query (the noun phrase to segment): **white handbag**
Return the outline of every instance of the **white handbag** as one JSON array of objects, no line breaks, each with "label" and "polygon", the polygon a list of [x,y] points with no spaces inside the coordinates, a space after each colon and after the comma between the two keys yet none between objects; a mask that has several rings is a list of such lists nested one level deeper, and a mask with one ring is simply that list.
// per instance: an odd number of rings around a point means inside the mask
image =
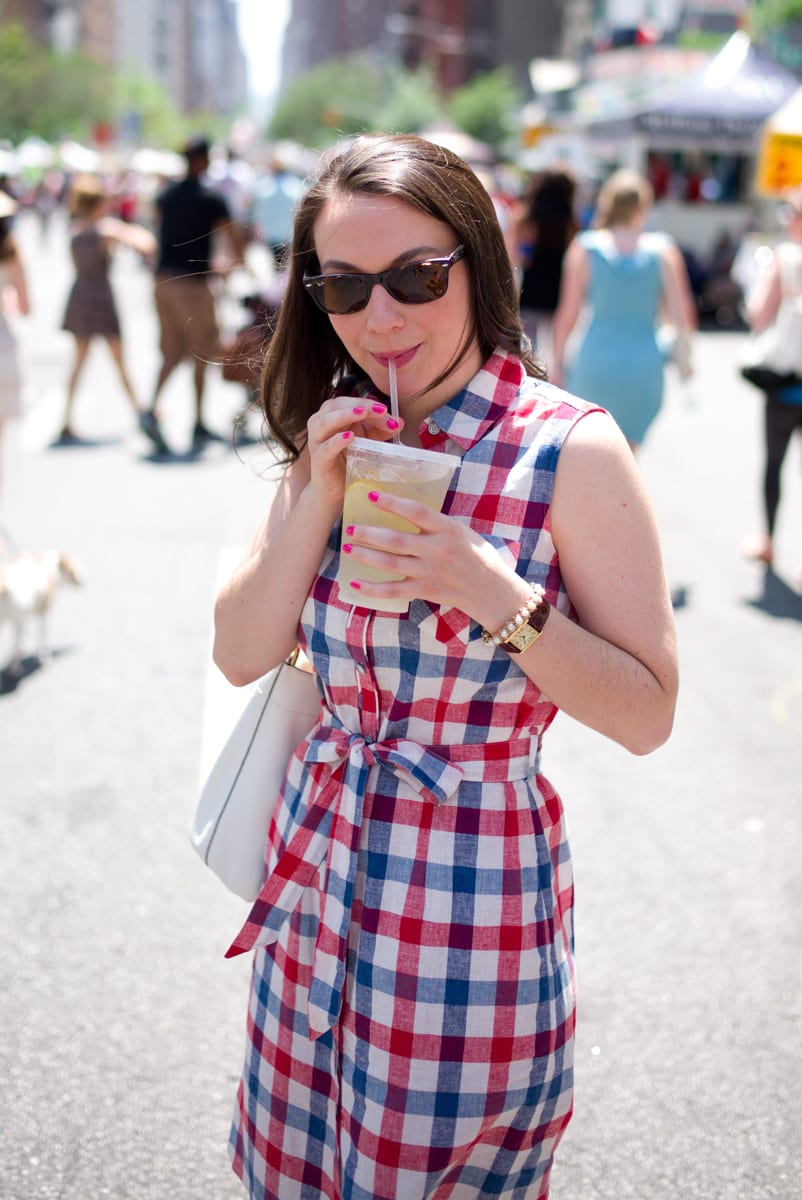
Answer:
[{"label": "white handbag", "polygon": [[298,650],[245,691],[246,705],[203,782],[192,821],[190,837],[195,850],[231,891],[252,902],[262,889],[267,836],[290,756],[310,731],[320,715],[321,701],[309,662]]}]

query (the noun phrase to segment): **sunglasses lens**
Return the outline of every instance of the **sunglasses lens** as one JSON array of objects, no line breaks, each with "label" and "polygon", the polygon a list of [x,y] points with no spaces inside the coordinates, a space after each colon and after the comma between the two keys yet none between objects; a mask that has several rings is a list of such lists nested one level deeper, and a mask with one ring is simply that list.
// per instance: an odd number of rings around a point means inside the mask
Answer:
[{"label": "sunglasses lens", "polygon": [[398,301],[410,304],[423,304],[440,298],[445,294],[448,284],[448,267],[441,264],[427,264],[414,264],[388,272],[387,279],[388,288]]},{"label": "sunglasses lens", "polygon": [[342,315],[357,311],[366,305],[367,295],[364,278],[358,275],[344,275],[326,276],[315,284],[315,297],[318,303],[326,312],[337,315]]}]

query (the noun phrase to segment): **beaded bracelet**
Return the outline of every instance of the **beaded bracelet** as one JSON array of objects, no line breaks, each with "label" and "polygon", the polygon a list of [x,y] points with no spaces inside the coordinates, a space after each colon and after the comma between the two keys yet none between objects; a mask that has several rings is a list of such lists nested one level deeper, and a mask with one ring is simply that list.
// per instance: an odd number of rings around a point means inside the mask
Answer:
[{"label": "beaded bracelet", "polygon": [[487,644],[501,647],[511,653],[520,653],[536,641],[543,631],[550,609],[549,605],[545,598],[545,591],[541,585],[535,584],[528,599],[510,620],[505,623],[495,634],[485,629],[482,632],[483,641]]}]

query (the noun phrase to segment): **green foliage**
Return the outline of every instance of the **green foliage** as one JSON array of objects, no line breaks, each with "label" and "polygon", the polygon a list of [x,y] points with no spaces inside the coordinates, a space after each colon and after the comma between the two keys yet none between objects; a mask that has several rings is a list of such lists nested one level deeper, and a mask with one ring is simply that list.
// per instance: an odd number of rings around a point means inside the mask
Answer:
[{"label": "green foliage", "polygon": [[385,98],[385,84],[380,70],[362,55],[324,61],[301,75],[282,93],[268,126],[267,135],[273,139],[290,139],[312,147],[324,146],[344,135],[358,133],[375,127],[377,111]]},{"label": "green foliage", "polygon": [[87,142],[98,122],[115,123],[126,114],[136,113],[139,119],[141,139],[152,145],[173,147],[181,144],[189,133],[202,129],[213,135],[223,128],[221,118],[211,119],[203,113],[187,117],[179,113],[160,84],[140,73],[130,71],[116,74],[97,62],[82,55],[58,55],[32,40],[18,23],[0,24],[0,137],[18,143],[33,134],[52,142],[66,135]]},{"label": "green foliage", "polygon": [[500,68],[493,71],[477,74],[466,84],[451,95],[447,107],[448,113],[454,123],[471,136],[501,151],[511,135],[513,115],[519,111],[525,99],[507,68]]},{"label": "green foliage", "polygon": [[118,121],[131,114],[135,114],[139,123],[139,140],[149,146],[172,148],[178,147],[192,134],[202,130],[213,136],[215,132],[211,122],[197,113],[190,119],[179,112],[160,83],[138,71],[129,68],[114,79],[113,96],[114,117]]},{"label": "green foliage", "polygon": [[429,68],[423,67],[413,72],[405,71],[395,71],[390,78],[389,96],[377,115],[374,128],[399,133],[415,133],[435,123],[443,114],[443,106],[436,88],[434,74]]},{"label": "green foliage", "polygon": [[438,93],[434,73],[427,66],[412,72],[396,68],[388,69],[361,55],[340,59],[331,59],[313,68],[294,81],[280,97],[266,132],[271,139],[290,139],[315,148],[329,144],[341,136],[373,130],[414,133],[447,117],[469,135],[500,150],[510,138],[514,115],[525,102],[508,69],[479,74],[444,101]]},{"label": "green foliage", "polygon": [[761,35],[780,28],[789,23],[802,20],[802,0],[754,0],[750,12],[750,24],[754,33]]}]

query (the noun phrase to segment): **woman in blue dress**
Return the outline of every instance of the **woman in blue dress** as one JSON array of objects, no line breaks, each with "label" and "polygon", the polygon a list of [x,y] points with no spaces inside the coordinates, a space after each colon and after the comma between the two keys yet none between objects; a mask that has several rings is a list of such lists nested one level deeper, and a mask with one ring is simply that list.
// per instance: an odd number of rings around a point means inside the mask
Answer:
[{"label": "woman in blue dress", "polygon": [[[555,316],[551,380],[605,408],[615,419],[633,450],[640,445],[661,406],[663,394],[665,351],[657,334],[661,320],[667,319],[676,330],[683,348],[695,325],[694,306],[682,255],[666,234],[645,232],[643,226],[652,198],[650,185],[632,170],[614,172],[600,190],[597,211],[597,228],[581,233],[570,245],[564,261],[560,303]],[[566,343],[587,304],[591,315],[570,366],[564,367]],[[680,368],[690,370],[687,360]]]}]

